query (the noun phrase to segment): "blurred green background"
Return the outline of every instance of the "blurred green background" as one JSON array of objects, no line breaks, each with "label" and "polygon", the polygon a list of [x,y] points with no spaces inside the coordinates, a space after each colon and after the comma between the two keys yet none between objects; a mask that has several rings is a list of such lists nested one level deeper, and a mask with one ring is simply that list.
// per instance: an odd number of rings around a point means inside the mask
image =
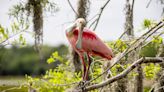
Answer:
[{"label": "blurred green background", "polygon": [[24,76],[25,74],[30,75],[36,76],[38,75],[42,75],[44,74],[46,70],[55,68],[59,63],[58,61],[53,63],[54,64],[49,64],[46,62],[47,60],[54,51],[58,51],[60,56],[61,56],[65,57],[68,52],[68,48],[64,45],[60,45],[55,47],[47,46],[43,46],[42,51],[42,55],[43,59],[41,60],[40,61],[38,53],[34,50],[34,47],[30,46],[23,47],[13,46],[9,48],[0,48],[0,76],[8,75],[8,76],[12,75],[13,76]]}]

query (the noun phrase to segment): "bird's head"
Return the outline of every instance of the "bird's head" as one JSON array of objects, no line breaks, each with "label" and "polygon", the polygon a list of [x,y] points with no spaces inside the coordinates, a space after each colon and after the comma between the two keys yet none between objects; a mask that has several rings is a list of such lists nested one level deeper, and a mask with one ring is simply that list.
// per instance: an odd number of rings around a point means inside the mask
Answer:
[{"label": "bird's head", "polygon": [[86,22],[84,18],[78,18],[75,22],[77,27],[82,28],[86,26]]}]

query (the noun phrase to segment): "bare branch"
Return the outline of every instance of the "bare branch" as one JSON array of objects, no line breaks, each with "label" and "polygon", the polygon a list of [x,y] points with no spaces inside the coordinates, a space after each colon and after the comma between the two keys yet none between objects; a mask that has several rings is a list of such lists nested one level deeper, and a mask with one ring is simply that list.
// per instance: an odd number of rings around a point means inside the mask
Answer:
[{"label": "bare branch", "polygon": [[[89,28],[91,28],[97,21],[97,19],[95,20],[90,24]],[[94,29],[93,31],[95,31]]]},{"label": "bare branch", "polygon": [[131,12],[132,10],[132,14],[133,16],[134,4],[135,0],[132,1]]},{"label": "bare branch", "polygon": [[67,0],[68,2],[68,3],[75,14],[78,16],[78,14],[73,7],[70,1],[68,0]]},{"label": "bare branch", "polygon": [[143,63],[160,63],[164,62],[164,57],[145,57],[145,61],[144,59]]},{"label": "bare branch", "polygon": [[149,0],[148,5],[147,3],[146,8],[148,8],[150,4],[152,1],[153,0]]},{"label": "bare branch", "polygon": [[92,20],[98,16],[98,14],[95,15],[87,21],[87,23]]},{"label": "bare branch", "polygon": [[21,30],[23,31],[20,31],[17,33],[10,36],[6,39],[1,42],[0,41],[0,46],[4,44],[5,42],[9,40],[15,36],[19,35],[20,33],[25,32],[25,30]]},{"label": "bare branch", "polygon": [[126,76],[128,76],[126,75],[130,72],[140,64],[145,63],[156,63],[163,62],[164,61],[164,57],[149,57],[143,58],[144,57],[141,58],[136,61],[130,66],[121,73],[111,78],[107,79],[107,80],[102,82],[98,84],[96,84],[86,87],[85,91],[88,91],[100,88],[110,84],[111,83],[112,83]]},{"label": "bare branch", "polygon": [[[101,9],[100,9],[100,13],[98,14],[98,17],[94,22],[92,25],[95,23],[96,23],[95,26],[93,29],[95,31],[97,27],[98,24],[102,14],[102,15],[103,11],[105,8],[106,7],[110,0],[107,0],[104,5],[101,7]],[[97,21],[95,22],[95,21]],[[91,27],[91,26],[90,26]]]}]

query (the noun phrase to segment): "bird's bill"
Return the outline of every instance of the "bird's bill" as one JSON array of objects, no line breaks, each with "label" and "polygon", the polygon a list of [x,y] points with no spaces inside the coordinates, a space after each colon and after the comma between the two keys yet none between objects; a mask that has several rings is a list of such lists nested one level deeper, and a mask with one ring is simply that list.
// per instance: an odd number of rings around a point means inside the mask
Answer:
[{"label": "bird's bill", "polygon": [[82,47],[82,38],[83,28],[84,28],[80,22],[78,26],[79,31],[78,38],[76,43],[76,47],[77,49],[81,49]]},{"label": "bird's bill", "polygon": [[76,28],[77,24],[76,26],[76,23],[72,23],[72,24],[68,26],[65,30],[67,33],[72,34],[73,29]]}]

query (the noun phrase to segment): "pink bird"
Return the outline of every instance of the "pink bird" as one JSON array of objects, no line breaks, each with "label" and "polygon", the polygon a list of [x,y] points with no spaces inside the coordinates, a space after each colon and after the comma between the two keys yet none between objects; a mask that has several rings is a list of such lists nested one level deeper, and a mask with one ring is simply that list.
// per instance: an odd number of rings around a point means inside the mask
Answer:
[{"label": "pink bird", "polygon": [[[83,79],[84,81],[88,80],[88,73],[91,62],[90,56],[99,56],[103,58],[105,58],[109,60],[111,60],[113,57],[114,56],[112,52],[111,48],[107,47],[103,42],[94,32],[89,29],[83,27],[86,25],[86,21],[82,18],[78,18],[71,26],[66,29],[66,35],[72,47],[78,54],[82,62],[83,66]],[[85,61],[84,58],[86,56],[88,61]],[[87,67],[88,65],[88,69]]]}]

